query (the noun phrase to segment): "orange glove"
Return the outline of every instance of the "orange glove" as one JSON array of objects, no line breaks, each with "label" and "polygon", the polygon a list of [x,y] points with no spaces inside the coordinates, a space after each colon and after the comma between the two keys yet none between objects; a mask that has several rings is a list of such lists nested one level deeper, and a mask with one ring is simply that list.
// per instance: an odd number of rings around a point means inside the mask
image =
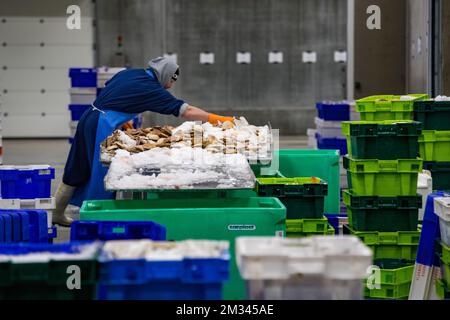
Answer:
[{"label": "orange glove", "polygon": [[126,123],[122,125],[122,130],[126,130],[135,128],[133,126],[133,121],[130,121],[126,122]]},{"label": "orange glove", "polygon": [[233,117],[229,117],[217,115],[212,113],[211,112],[208,116],[208,122],[212,124],[216,124],[220,121],[222,123],[227,122],[225,121],[233,122],[234,120],[234,118]]}]

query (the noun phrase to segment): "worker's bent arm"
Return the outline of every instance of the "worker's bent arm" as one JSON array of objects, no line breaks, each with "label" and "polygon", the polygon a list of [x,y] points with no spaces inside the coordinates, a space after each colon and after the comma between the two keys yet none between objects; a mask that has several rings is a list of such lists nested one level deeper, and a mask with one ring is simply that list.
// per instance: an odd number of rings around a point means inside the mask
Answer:
[{"label": "worker's bent arm", "polygon": [[199,108],[192,106],[188,105],[185,109],[181,116],[183,118],[190,121],[198,121],[207,122],[208,120],[209,113]]},{"label": "worker's bent arm", "polygon": [[223,123],[223,122],[230,121],[232,122],[235,119],[232,117],[225,117],[221,116],[211,113],[209,113],[199,108],[192,106],[188,105],[184,107],[181,107],[185,110],[182,110],[181,117],[187,120],[192,121],[196,121],[209,122],[213,124],[217,124],[219,121]]}]

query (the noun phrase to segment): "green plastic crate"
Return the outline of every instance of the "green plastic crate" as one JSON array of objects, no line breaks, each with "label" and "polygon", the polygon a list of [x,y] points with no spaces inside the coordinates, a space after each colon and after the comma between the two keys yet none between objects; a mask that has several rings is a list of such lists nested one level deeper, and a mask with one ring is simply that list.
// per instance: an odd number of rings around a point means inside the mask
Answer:
[{"label": "green plastic crate", "polygon": [[339,162],[340,158],[339,151],[335,150],[295,150],[283,149],[276,153],[279,158],[279,171],[286,177],[306,177],[315,176],[327,182],[328,186],[328,194],[325,198],[325,203],[324,212],[327,214],[331,214],[335,215],[339,214],[340,206],[340,166]]},{"label": "green plastic crate", "polygon": [[322,233],[322,234],[327,232],[329,228],[328,220],[329,219],[325,218],[320,219],[298,219],[294,220],[286,219],[286,233]]},{"label": "green plastic crate", "polygon": [[[378,288],[369,289],[368,284],[369,278],[364,281],[365,287],[365,296],[371,298],[394,299],[400,299],[408,297],[409,293],[409,288],[407,291],[406,287],[411,284],[414,272],[415,262],[414,260],[388,259],[380,259],[374,261],[374,265],[379,267],[379,274],[373,273],[371,274],[375,276],[375,279],[370,279],[378,281],[381,288],[377,289]],[[374,285],[376,284],[372,283],[370,284]]]},{"label": "green plastic crate", "polygon": [[349,156],[355,159],[378,159],[382,160],[399,159],[416,159],[419,155],[419,151],[418,138],[422,130],[420,122],[393,120],[381,121],[376,122],[360,121],[343,122],[342,127],[343,133],[346,137]]},{"label": "green plastic crate", "polygon": [[[417,246],[419,243],[421,233],[419,230],[415,231],[406,231],[388,232],[366,231],[357,231],[346,225],[344,228],[347,234],[353,234],[361,238],[363,242],[367,245],[404,245],[408,246],[415,245]],[[401,258],[397,259],[404,259],[411,260],[413,259]]]},{"label": "green plastic crate", "polygon": [[442,250],[441,253],[441,257],[442,261],[446,264],[450,264],[450,248],[447,246],[442,242],[441,241],[440,246]]},{"label": "green plastic crate", "polygon": [[363,196],[384,196],[388,197],[401,196],[413,196],[417,195],[417,187],[418,173],[422,171],[422,159],[382,160],[373,159],[369,160],[360,160],[344,157],[343,162],[344,169],[347,169],[348,185],[353,194]]},{"label": "green plastic crate", "polygon": [[[4,262],[0,263],[0,300],[90,300],[95,299],[98,267],[96,258],[91,260],[66,260],[62,261],[56,260],[40,263],[22,263]],[[81,273],[81,290],[69,290],[66,283],[68,278],[67,270],[70,265],[76,265],[80,267]]]},{"label": "green plastic crate", "polygon": [[411,282],[413,277],[415,264],[415,260],[389,259],[381,259],[373,261],[373,265],[380,267],[380,280],[380,284],[397,285]]},{"label": "green plastic crate", "polygon": [[353,195],[349,190],[343,190],[343,201],[347,208],[349,226],[354,230],[391,232],[398,231],[416,231],[418,224],[418,212],[422,205],[422,197],[419,195],[410,197],[406,196],[394,197],[360,196]]},{"label": "green plastic crate", "polygon": [[419,138],[419,142],[420,154],[424,161],[450,162],[450,131],[442,131],[428,130],[424,130]]},{"label": "green plastic crate", "polygon": [[379,289],[374,289],[370,290],[366,286],[365,289],[364,296],[368,298],[392,299],[403,299],[408,298],[411,285],[411,282],[397,285],[392,285],[382,284]]},{"label": "green plastic crate", "polygon": [[430,97],[425,94],[409,94],[415,100],[401,100],[401,95],[379,95],[367,97],[356,101],[356,111],[360,112],[361,120],[366,121],[398,120],[413,120],[414,101],[427,99]]},{"label": "green plastic crate", "polygon": [[127,200],[109,200],[85,201],[80,211],[80,220],[121,221],[152,221],[166,226],[168,240],[204,239],[213,240],[230,240],[230,255],[232,259],[230,271],[230,280],[224,286],[224,299],[246,299],[245,284],[239,273],[235,259],[235,238],[241,236],[285,236],[285,228],[286,210],[283,204],[276,198],[224,198],[220,199],[208,198],[193,198],[188,200],[184,199]]},{"label": "green plastic crate", "polygon": [[441,279],[436,279],[436,292],[437,296],[441,299],[450,299],[450,290],[445,282]]},{"label": "green plastic crate", "polygon": [[287,213],[287,219],[313,219],[322,217],[324,212],[324,199],[328,192],[327,184],[319,178],[313,177],[304,177],[300,178],[257,178],[256,191],[260,197],[278,197],[286,207]]},{"label": "green plastic crate", "polygon": [[438,191],[450,191],[450,162],[423,162],[423,169],[431,171],[432,175],[433,190]]},{"label": "green plastic crate", "polygon": [[421,231],[410,231],[388,232],[364,231],[356,231],[346,224],[343,229],[344,234],[352,234],[359,237],[365,244],[371,248],[374,254],[374,260],[383,259],[392,259],[415,260],[417,255],[418,247]]},{"label": "green plastic crate", "polygon": [[418,245],[368,245],[371,250],[373,251],[373,255],[374,259],[397,259],[412,260],[416,259],[418,250]]},{"label": "green plastic crate", "polygon": [[444,261],[441,257],[441,271],[443,280],[447,283],[450,283],[450,264],[444,262]]},{"label": "green plastic crate", "polygon": [[423,101],[416,101],[414,104],[414,120],[421,122],[424,130],[438,130],[443,131],[450,130],[450,101],[443,101],[425,100]]},{"label": "green plastic crate", "polygon": [[300,238],[314,236],[325,235],[334,236],[335,234],[335,229],[330,225],[329,224],[327,228],[325,231],[319,232],[286,232],[286,237],[289,238]]}]

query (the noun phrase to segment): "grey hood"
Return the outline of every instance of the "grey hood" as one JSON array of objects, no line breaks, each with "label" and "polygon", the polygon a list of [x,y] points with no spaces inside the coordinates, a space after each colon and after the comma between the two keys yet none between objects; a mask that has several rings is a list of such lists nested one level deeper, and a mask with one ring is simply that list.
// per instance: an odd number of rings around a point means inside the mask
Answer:
[{"label": "grey hood", "polygon": [[163,87],[167,84],[174,75],[176,71],[179,67],[175,62],[174,59],[166,57],[160,57],[150,60],[148,64],[151,69],[154,70],[159,81]]}]

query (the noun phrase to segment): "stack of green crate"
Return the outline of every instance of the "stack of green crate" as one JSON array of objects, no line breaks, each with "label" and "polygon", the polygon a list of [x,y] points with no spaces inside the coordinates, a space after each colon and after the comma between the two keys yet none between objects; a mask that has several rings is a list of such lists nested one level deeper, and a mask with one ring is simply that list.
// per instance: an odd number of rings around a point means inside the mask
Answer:
[{"label": "stack of green crate", "polygon": [[257,178],[257,182],[255,190],[260,197],[277,197],[286,206],[286,233],[287,237],[301,237],[313,235],[322,235],[326,234],[333,235],[335,232],[334,228],[329,225],[328,220],[324,215],[324,203],[328,190],[328,186],[326,182],[316,177],[299,177],[295,178]]},{"label": "stack of green crate", "polygon": [[[414,271],[414,260],[388,259],[378,259],[374,261],[374,266],[378,267],[379,272],[376,271],[372,273],[374,275],[367,282],[368,285],[365,286],[365,294],[366,298],[377,299],[405,299],[408,297],[410,289],[411,281]],[[377,285],[377,281],[380,283]]]},{"label": "stack of green crate", "polygon": [[440,246],[437,247],[439,258],[440,258],[441,268],[442,279],[436,279],[436,293],[439,298],[444,299],[450,299],[450,248],[441,242]]},{"label": "stack of green crate", "polygon": [[408,298],[420,236],[418,229],[418,212],[422,205],[421,196],[417,194],[417,183],[418,175],[422,170],[422,159],[418,158],[419,154],[418,140],[422,130],[421,123],[412,121],[414,100],[427,99],[427,95],[410,95],[409,97],[391,96],[375,96],[356,101],[356,108],[361,114],[362,121],[343,122],[343,132],[347,139],[349,153],[344,159],[344,167],[347,171],[349,190],[343,190],[343,200],[347,208],[349,225],[345,231],[361,238],[374,251],[374,265],[379,267],[378,282],[369,287],[369,281],[372,277],[367,280],[365,294],[366,298],[387,299],[403,299]]},{"label": "stack of green crate", "polygon": [[419,139],[420,153],[424,161],[424,169],[431,171],[433,180],[433,189],[437,191],[450,191],[450,101],[443,101],[428,100],[424,101],[416,101],[414,104],[414,119],[423,123],[423,132]]}]

